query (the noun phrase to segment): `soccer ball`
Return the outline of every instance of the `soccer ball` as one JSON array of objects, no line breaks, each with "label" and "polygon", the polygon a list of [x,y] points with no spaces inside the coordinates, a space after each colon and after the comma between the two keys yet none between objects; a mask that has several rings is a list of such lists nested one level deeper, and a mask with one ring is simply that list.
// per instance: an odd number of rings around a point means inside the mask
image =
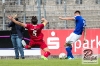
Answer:
[{"label": "soccer ball", "polygon": [[60,53],[59,55],[59,59],[65,59],[66,58],[66,54],[64,53]]}]

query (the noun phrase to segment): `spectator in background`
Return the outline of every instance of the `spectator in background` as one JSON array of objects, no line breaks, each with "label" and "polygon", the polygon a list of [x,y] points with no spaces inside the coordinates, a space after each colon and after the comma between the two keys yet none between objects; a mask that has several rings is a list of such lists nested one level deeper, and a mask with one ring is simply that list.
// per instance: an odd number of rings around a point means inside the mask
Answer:
[{"label": "spectator in background", "polygon": [[[15,59],[19,59],[19,52],[20,54],[22,59],[26,58],[24,57],[24,53],[22,45],[22,42],[21,44],[23,37],[23,33],[25,29],[22,27],[18,25],[13,22],[10,22],[8,25],[8,27],[11,27],[11,39],[15,52]],[[13,18],[18,21],[18,19],[17,14],[12,16],[14,17]]]}]

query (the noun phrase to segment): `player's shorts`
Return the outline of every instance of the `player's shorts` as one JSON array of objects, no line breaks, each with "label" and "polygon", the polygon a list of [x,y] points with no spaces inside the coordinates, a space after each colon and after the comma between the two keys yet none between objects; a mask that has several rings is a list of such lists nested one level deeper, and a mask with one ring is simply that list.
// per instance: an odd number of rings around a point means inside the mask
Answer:
[{"label": "player's shorts", "polygon": [[74,33],[71,33],[66,39],[66,43],[70,42],[71,44],[77,41],[81,36],[82,35],[78,35]]},{"label": "player's shorts", "polygon": [[36,41],[30,40],[29,45],[31,46],[35,46],[36,45],[40,47],[42,49],[47,48],[47,44],[42,40],[40,41]]}]

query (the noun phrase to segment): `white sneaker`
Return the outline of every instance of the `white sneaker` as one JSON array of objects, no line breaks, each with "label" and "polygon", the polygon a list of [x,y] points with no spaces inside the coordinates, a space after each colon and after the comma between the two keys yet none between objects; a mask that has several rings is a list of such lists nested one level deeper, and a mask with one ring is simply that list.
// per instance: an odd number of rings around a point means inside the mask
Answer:
[{"label": "white sneaker", "polygon": [[68,58],[70,60],[73,58]]},{"label": "white sneaker", "polygon": [[26,43],[23,39],[22,41],[22,45],[25,46],[26,46]]},{"label": "white sneaker", "polygon": [[68,58],[68,60],[73,60],[75,58]]}]

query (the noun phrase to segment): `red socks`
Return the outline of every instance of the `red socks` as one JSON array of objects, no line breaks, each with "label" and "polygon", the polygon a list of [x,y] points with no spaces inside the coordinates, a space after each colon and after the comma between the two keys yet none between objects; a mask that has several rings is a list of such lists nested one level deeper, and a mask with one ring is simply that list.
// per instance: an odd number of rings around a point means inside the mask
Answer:
[{"label": "red socks", "polygon": [[31,49],[31,48],[28,44],[27,46],[26,44],[25,49]]},{"label": "red socks", "polygon": [[47,57],[51,54],[51,53],[47,51],[47,52],[44,53],[44,56]]}]

